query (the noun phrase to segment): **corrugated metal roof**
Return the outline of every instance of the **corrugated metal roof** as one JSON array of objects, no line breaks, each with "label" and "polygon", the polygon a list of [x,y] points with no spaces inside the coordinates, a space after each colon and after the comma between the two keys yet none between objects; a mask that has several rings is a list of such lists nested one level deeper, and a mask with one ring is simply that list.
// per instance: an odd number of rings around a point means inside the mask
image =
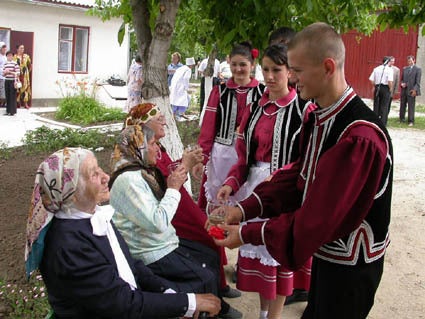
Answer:
[{"label": "corrugated metal roof", "polygon": [[36,1],[43,2],[47,2],[61,4],[69,5],[86,7],[90,7],[94,6],[95,2],[95,0],[34,0]]}]

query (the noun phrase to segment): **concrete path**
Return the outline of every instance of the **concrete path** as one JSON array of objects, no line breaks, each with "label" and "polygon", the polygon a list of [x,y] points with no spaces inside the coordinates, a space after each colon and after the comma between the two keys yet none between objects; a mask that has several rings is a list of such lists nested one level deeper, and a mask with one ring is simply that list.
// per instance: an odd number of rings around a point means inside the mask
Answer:
[{"label": "concrete path", "polygon": [[13,147],[23,145],[22,140],[26,132],[32,130],[36,129],[44,125],[48,126],[50,128],[55,128],[60,129],[65,126],[46,122],[36,114],[40,112],[45,112],[54,111],[56,108],[46,107],[33,107],[28,110],[26,109],[19,108],[14,116],[4,116],[5,108],[0,108],[0,147]]}]

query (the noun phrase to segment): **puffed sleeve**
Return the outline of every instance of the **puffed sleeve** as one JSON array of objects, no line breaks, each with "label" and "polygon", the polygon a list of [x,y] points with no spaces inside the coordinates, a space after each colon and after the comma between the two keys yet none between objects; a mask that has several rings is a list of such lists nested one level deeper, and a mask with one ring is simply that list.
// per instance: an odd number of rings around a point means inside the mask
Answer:
[{"label": "puffed sleeve", "polygon": [[217,108],[220,102],[220,94],[219,90],[220,86],[216,84],[213,88],[210,94],[206,108],[198,140],[198,145],[202,148],[204,156],[204,164],[206,164],[209,158],[211,152],[215,137],[216,133],[216,122]]}]

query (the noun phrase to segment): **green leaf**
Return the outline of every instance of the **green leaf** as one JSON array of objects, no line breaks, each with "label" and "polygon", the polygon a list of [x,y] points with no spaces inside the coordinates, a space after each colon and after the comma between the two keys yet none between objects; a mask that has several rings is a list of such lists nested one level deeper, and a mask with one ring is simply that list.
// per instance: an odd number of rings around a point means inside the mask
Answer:
[{"label": "green leaf", "polygon": [[119,29],[118,33],[117,37],[118,35],[118,42],[121,46],[122,45],[124,38],[126,32],[125,23],[122,23]]}]

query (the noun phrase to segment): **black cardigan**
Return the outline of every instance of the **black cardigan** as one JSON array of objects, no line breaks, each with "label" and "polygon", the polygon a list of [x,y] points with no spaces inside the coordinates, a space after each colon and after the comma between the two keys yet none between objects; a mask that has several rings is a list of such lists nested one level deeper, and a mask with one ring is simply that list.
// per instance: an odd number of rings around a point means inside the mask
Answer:
[{"label": "black cardigan", "polygon": [[90,219],[70,220],[58,219],[54,218],[45,238],[45,249],[40,269],[47,288],[50,303],[57,318],[89,318],[93,319],[108,318],[162,318],[181,317],[186,313],[188,305],[187,295],[182,293],[172,294],[163,294],[164,290],[170,286],[167,281],[155,275],[140,261],[134,260],[130,255],[127,245],[118,231],[113,226],[122,250],[133,272],[139,289],[132,291],[127,283],[119,277],[115,259],[107,237],[93,235]]}]

